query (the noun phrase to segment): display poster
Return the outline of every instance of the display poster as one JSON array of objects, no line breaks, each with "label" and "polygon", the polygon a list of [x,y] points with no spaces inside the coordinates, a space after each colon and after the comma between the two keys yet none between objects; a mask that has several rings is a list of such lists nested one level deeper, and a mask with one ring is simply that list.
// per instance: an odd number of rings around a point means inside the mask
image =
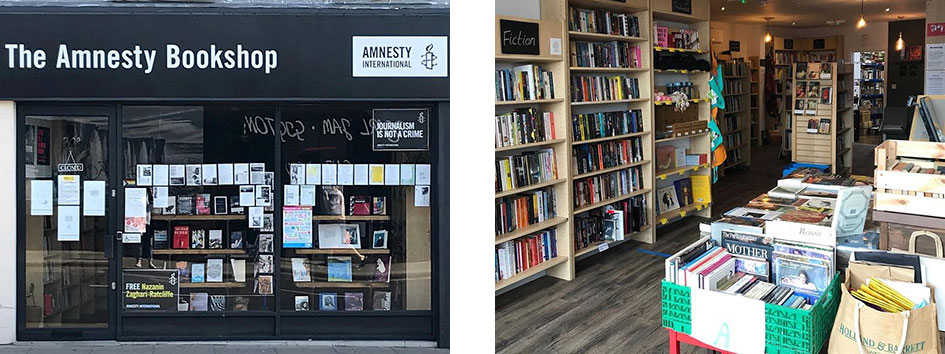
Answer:
[{"label": "display poster", "polygon": [[58,175],[58,205],[80,205],[80,177],[77,175]]},{"label": "display poster", "polygon": [[153,165],[153,186],[167,186],[169,183],[169,165]]},{"label": "display poster", "polygon": [[540,29],[539,23],[535,22],[519,21],[507,19],[500,19],[500,33],[501,41],[500,50],[502,54],[515,54],[540,55],[539,36]]},{"label": "display poster", "polygon": [[315,206],[316,200],[316,187],[313,185],[301,185],[299,192],[299,206]]},{"label": "display poster", "polygon": [[37,216],[44,215],[53,215],[53,180],[30,180],[30,205],[31,215]]},{"label": "display poster", "polygon": [[239,188],[239,205],[245,207],[251,206],[255,206],[255,186],[251,185],[241,185]]},{"label": "display poster", "polygon": [[374,109],[373,113],[374,125],[374,133],[372,134],[373,150],[378,151],[424,151],[429,150],[429,125],[430,109]]},{"label": "display poster", "polygon": [[337,170],[337,185],[354,185],[354,165],[350,164],[339,164]]},{"label": "display poster", "polygon": [[431,185],[431,164],[417,164],[416,167],[416,185]]},{"label": "display poster", "polygon": [[415,185],[415,164],[400,164],[400,185]]},{"label": "display poster", "polygon": [[167,208],[169,205],[169,191],[168,187],[153,187],[153,208]]},{"label": "display poster", "polygon": [[283,248],[313,248],[312,209],[308,207],[285,207],[283,210]]},{"label": "display poster", "polygon": [[263,229],[263,218],[264,218],[263,214],[264,208],[260,206],[254,206],[248,208],[248,223],[249,228],[259,229]]},{"label": "display poster", "polygon": [[321,173],[321,183],[325,185],[337,185],[338,175],[337,177],[338,170],[336,164],[322,164]]},{"label": "display poster", "polygon": [[300,202],[300,185],[284,185],[284,205],[289,206],[298,206]]},{"label": "display poster", "polygon": [[401,177],[400,174],[400,164],[386,164],[384,168],[385,173],[384,180],[386,185],[399,185]]},{"label": "display poster", "polygon": [[83,184],[83,198],[85,201],[83,205],[83,216],[105,216],[105,195],[106,181],[85,181]]},{"label": "display poster", "polygon": [[147,188],[126,188],[124,202],[124,218],[125,222],[124,227],[124,232],[137,233],[142,233],[146,232],[148,212],[147,204],[148,204]]},{"label": "display poster", "polygon": [[366,164],[356,164],[354,167],[354,185],[368,185],[369,166]]},{"label": "display poster", "polygon": [[61,205],[57,207],[57,241],[80,241],[80,207],[77,205]]},{"label": "display poster", "polygon": [[945,43],[928,44],[927,48],[925,78],[925,95],[945,95]]},{"label": "display poster", "polygon": [[179,270],[149,269],[123,269],[122,302],[124,310],[147,311],[162,311],[173,312],[177,311],[180,278]]},{"label": "display poster", "polygon": [[306,184],[311,185],[321,185],[321,164],[306,164]]},{"label": "display poster", "polygon": [[430,186],[415,186],[414,206],[419,207],[430,207],[430,191],[431,190]]},{"label": "display poster", "polygon": [[243,185],[250,183],[249,174],[249,165],[244,163],[233,164],[234,184]]},{"label": "display poster", "polygon": [[378,164],[371,164],[369,168],[370,168],[370,177],[369,185],[384,185],[384,165]]},{"label": "display poster", "polygon": [[217,171],[218,169],[218,185],[234,185],[234,165],[229,163],[224,164],[218,164]]}]

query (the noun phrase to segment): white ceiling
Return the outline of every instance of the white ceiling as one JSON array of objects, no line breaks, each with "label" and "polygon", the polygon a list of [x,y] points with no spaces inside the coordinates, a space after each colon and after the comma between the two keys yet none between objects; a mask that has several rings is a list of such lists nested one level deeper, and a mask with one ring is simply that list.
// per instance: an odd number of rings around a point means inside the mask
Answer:
[{"label": "white ceiling", "polygon": [[[805,28],[824,27],[828,26],[826,21],[845,20],[845,25],[854,25],[860,18],[861,0],[767,0],[767,5],[762,5],[760,0],[745,0],[744,4],[739,0],[711,0],[711,20],[721,22],[750,23],[765,23],[764,17],[772,16],[771,26]],[[864,0],[864,11],[867,23],[897,21],[899,16],[904,16],[905,20],[925,18],[925,0]],[[722,12],[721,7],[725,6],[726,10]],[[884,11],[888,6],[889,12]],[[791,24],[796,21],[796,25]]]}]

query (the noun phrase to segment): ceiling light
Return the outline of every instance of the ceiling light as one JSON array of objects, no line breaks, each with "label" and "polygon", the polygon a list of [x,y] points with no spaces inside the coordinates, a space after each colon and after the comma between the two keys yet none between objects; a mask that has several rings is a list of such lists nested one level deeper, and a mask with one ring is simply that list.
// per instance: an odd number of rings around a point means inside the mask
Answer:
[{"label": "ceiling light", "polygon": [[726,10],[725,6],[722,6],[721,9],[721,11],[725,11]]},{"label": "ceiling light", "polygon": [[863,28],[866,24],[864,13],[864,1],[866,0],[861,0],[861,16],[857,24],[857,28]]},{"label": "ceiling light", "polygon": [[764,39],[765,42],[767,43],[772,41],[772,37],[770,33],[770,19],[772,19],[772,17],[765,17],[766,21],[766,33]]},{"label": "ceiling light", "polygon": [[898,51],[900,51],[904,48],[905,44],[903,39],[902,36],[902,31],[901,33],[900,31],[898,40],[896,41],[896,45],[895,49]]},{"label": "ceiling light", "polygon": [[888,6],[886,9],[885,7],[885,12],[889,12],[890,10],[890,9]]},{"label": "ceiling light", "polygon": [[792,22],[792,26],[796,26],[796,22]]}]

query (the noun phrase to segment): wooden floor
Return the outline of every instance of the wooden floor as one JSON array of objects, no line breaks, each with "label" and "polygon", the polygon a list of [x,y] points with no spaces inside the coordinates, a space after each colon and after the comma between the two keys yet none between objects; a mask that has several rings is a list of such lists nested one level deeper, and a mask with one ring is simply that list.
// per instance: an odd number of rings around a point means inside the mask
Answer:
[{"label": "wooden floor", "polygon": [[[543,277],[496,297],[495,326],[495,349],[497,353],[668,353],[668,334],[661,326],[660,283],[664,273],[664,257],[650,252],[672,254],[698,238],[698,219],[688,218],[658,229],[658,242],[652,245],[629,242],[578,262],[576,278],[569,282],[550,277]],[[771,146],[753,147],[751,168],[730,170],[713,187],[713,215],[743,204],[773,187],[787,161],[778,159],[778,148]],[[705,351],[683,344],[682,353],[692,353]]]}]

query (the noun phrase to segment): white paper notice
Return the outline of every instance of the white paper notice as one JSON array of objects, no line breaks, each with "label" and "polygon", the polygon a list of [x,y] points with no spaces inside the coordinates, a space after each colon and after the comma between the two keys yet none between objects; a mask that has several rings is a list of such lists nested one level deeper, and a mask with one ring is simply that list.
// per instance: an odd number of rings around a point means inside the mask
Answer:
[{"label": "white paper notice", "polygon": [[226,164],[218,164],[218,181],[219,185],[234,185],[234,165],[228,163]]},{"label": "white paper notice", "polygon": [[169,165],[169,185],[176,186],[180,186],[185,185],[186,178],[185,165]]},{"label": "white paper notice", "polygon": [[306,164],[306,184],[311,185],[321,185],[321,164]]},{"label": "white paper notice", "polygon": [[122,243],[129,244],[140,244],[141,242],[141,234],[139,233],[123,233],[122,236]]},{"label": "white paper notice", "polygon": [[299,206],[315,206],[316,200],[315,196],[316,194],[316,187],[312,185],[301,185],[299,193]]},{"label": "white paper notice", "polygon": [[414,205],[417,207],[430,207],[430,186],[416,186],[415,188]]},{"label": "white paper notice", "polygon": [[249,228],[261,229],[263,226],[263,207],[249,207],[248,216]]},{"label": "white paper notice", "polygon": [[169,165],[153,165],[153,186],[167,186],[169,183]]},{"label": "white paper notice", "polygon": [[322,184],[327,185],[337,185],[337,164],[322,164]]},{"label": "white paper notice", "polygon": [[83,192],[84,196],[83,213],[84,216],[105,216],[105,189],[106,185],[105,181],[85,181],[83,184]]},{"label": "white paper notice", "polygon": [[255,186],[251,185],[241,185],[239,189],[239,205],[244,207],[251,206],[255,206]]},{"label": "white paper notice", "polygon": [[354,167],[354,185],[368,185],[369,168],[367,164],[356,164]]},{"label": "white paper notice", "polygon": [[945,95],[945,71],[926,71],[926,80],[925,93],[928,95]]},{"label": "white paper notice", "polygon": [[146,164],[138,164],[136,172],[136,185],[141,186],[151,186],[153,182],[153,170],[152,165]]},{"label": "white paper notice", "polygon": [[431,165],[427,164],[417,164],[416,167],[416,185],[431,185]]},{"label": "white paper notice", "polygon": [[400,164],[400,185],[415,185],[415,164]]},{"label": "white paper notice", "polygon": [[168,187],[153,187],[152,192],[153,190],[153,208],[165,208],[169,206],[168,191]]},{"label": "white paper notice", "polygon": [[354,165],[348,164],[338,164],[338,185],[354,185]]},{"label": "white paper notice", "polygon": [[738,353],[763,353],[765,348],[765,309],[763,301],[695,288],[691,288],[691,337],[722,350]]},{"label": "white paper notice", "polygon": [[234,164],[233,168],[234,170],[234,183],[240,185],[250,184],[249,175],[249,165],[244,163],[245,164]]},{"label": "white paper notice", "polygon": [[79,213],[81,208],[77,205],[62,205],[57,208],[57,241],[80,241],[80,217]]},{"label": "white paper notice", "polygon": [[30,180],[30,203],[31,215],[53,215],[53,180]]},{"label": "white paper notice", "polygon": [[290,168],[289,173],[290,171],[289,179],[291,184],[297,185],[306,184],[306,169],[304,164],[290,164]]},{"label": "white paper notice", "polygon": [[937,44],[927,44],[926,61],[926,71],[940,71],[945,70],[945,43],[941,43]]},{"label": "white paper notice", "polygon": [[298,206],[300,202],[300,190],[299,185],[284,185],[284,205],[293,206]]},{"label": "white paper notice", "polygon": [[399,185],[401,177],[400,174],[400,164],[386,164],[385,167],[385,178],[384,176],[385,185]]},{"label": "white paper notice", "polygon": [[77,175],[58,175],[58,205],[80,205],[80,177]]},{"label": "white paper notice", "polygon": [[147,188],[125,188],[125,209],[124,207],[125,217],[148,217],[147,202]]}]

